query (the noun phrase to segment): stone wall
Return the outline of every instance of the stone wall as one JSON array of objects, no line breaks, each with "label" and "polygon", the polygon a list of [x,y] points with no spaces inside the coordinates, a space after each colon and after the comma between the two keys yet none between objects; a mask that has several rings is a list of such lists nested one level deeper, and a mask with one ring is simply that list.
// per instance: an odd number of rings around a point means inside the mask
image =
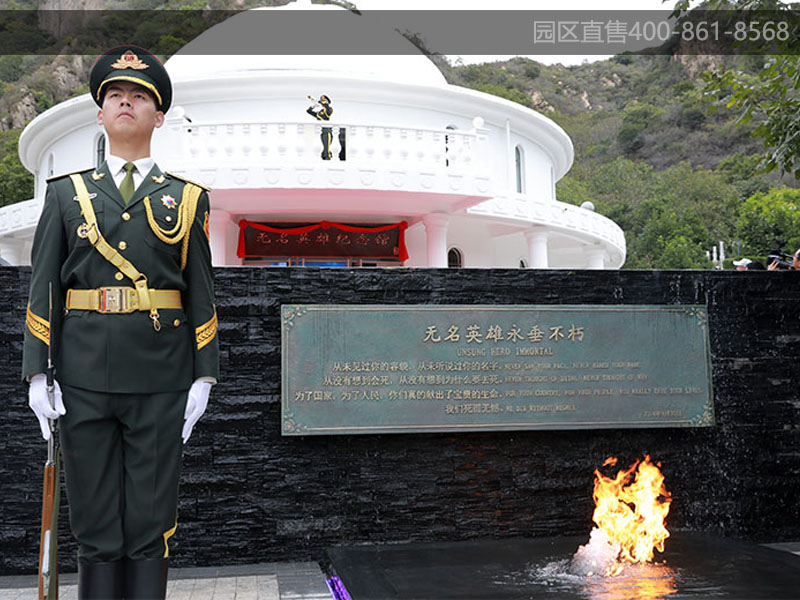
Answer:
[{"label": "stone wall", "polygon": [[[210,407],[185,450],[178,532],[171,540],[171,555],[177,567],[321,558],[325,548],[339,544],[419,540],[459,540],[487,537],[588,534],[591,527],[593,470],[610,454],[626,465],[647,452],[660,462],[674,499],[667,527],[706,531],[756,541],[800,541],[800,395],[795,374],[800,365],[800,275],[792,273],[481,270],[377,270],[232,268],[216,270],[223,379],[213,390]],[[280,437],[280,307],[281,303],[442,304],[708,304],[717,423],[714,428],[412,434],[316,437]],[[22,330],[30,271],[24,268],[0,267],[0,393],[4,403],[0,424],[0,575],[36,571],[42,468],[47,450],[26,400],[26,386],[19,382]],[[75,545],[68,534],[66,498],[62,499],[62,570],[75,570]]]}]

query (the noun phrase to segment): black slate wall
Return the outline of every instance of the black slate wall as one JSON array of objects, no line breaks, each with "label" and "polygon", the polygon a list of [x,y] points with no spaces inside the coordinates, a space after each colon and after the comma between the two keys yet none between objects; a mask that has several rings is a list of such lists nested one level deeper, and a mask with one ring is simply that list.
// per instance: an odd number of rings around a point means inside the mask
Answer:
[{"label": "black slate wall", "polygon": [[[346,543],[422,540],[457,540],[486,537],[588,534],[591,527],[593,469],[611,454],[627,465],[646,452],[660,462],[674,500],[667,527],[709,531],[755,541],[800,541],[800,401],[796,373],[800,363],[800,275],[793,273],[476,270],[346,270],[230,268],[216,270],[223,379],[214,389],[210,406],[185,450],[178,532],[170,542],[174,566],[210,565],[321,558],[325,548]],[[282,303],[708,304],[717,426],[705,429],[661,429],[381,435],[284,438],[280,435],[280,342],[279,309]],[[29,269],[0,267],[0,393],[4,403],[0,424],[0,574],[31,573],[36,570],[42,467],[47,451],[19,380],[22,335]],[[75,570],[75,546],[69,535],[64,498],[61,537],[63,571]]]}]

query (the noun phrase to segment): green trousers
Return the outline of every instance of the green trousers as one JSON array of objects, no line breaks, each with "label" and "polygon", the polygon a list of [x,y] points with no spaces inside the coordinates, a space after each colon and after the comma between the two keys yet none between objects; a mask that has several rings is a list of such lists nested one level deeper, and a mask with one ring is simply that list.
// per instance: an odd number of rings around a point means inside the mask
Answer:
[{"label": "green trousers", "polygon": [[168,538],[174,533],[177,523],[177,504],[182,448],[181,432],[188,391],[147,394],[113,394],[90,391],[69,386],[62,386],[66,414],[60,418],[60,436],[72,531],[79,545],[78,559],[89,563],[110,562],[127,558],[137,560],[168,557]]}]

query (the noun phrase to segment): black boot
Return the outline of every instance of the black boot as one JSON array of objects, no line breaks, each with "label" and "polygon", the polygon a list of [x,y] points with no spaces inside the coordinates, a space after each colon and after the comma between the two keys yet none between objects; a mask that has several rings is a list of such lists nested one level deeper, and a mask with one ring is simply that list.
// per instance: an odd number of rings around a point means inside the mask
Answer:
[{"label": "black boot", "polygon": [[91,563],[78,561],[78,600],[122,600],[124,572],[122,561],[99,563]]},{"label": "black boot", "polygon": [[165,600],[168,570],[168,559],[152,559],[134,560],[125,558],[125,600]]}]

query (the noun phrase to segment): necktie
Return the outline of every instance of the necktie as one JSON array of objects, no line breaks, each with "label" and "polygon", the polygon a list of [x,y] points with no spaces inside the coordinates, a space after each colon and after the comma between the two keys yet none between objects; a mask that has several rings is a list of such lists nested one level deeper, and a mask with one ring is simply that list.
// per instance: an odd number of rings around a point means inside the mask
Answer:
[{"label": "necktie", "polygon": [[133,171],[136,169],[136,165],[128,161],[123,167],[126,173],[120,184],[119,190],[126,206],[133,195],[134,191]]}]

